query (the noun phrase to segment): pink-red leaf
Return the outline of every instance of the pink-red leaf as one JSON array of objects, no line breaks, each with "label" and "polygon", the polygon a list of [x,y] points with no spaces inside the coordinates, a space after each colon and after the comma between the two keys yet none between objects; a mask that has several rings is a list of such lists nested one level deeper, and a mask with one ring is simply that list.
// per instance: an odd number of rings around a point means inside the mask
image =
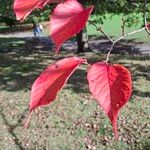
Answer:
[{"label": "pink-red leaf", "polygon": [[96,63],[89,69],[87,77],[89,84],[89,88],[91,92],[99,104],[104,110],[108,116],[112,123],[116,139],[118,139],[118,137],[116,123],[119,109],[123,107],[123,106],[129,99],[131,95],[132,88],[132,84],[130,72],[124,67],[121,65],[117,64],[113,65],[102,62],[97,62],[99,63]]},{"label": "pink-red leaf", "polygon": [[146,26],[150,31],[150,24],[149,22]]},{"label": "pink-red leaf", "polygon": [[[30,115],[32,112],[35,108],[40,106],[49,104],[50,103],[55,99],[57,94],[67,81],[68,79],[75,70],[77,67],[79,65],[86,62],[86,60],[81,58],[73,57],[69,58],[66,58],[62,60],[60,60],[56,63],[49,66],[48,67],[47,69],[42,72],[40,76],[36,79],[32,87],[31,93],[30,108]],[[26,127],[28,126],[29,118],[24,126]],[[28,117],[30,118],[31,115]]]},{"label": "pink-red leaf", "polygon": [[51,37],[54,42],[56,46],[56,52],[58,52],[60,47],[64,41],[65,41],[76,34],[80,32],[84,27],[93,9],[93,6],[91,6],[87,8],[83,8],[83,6],[76,0],[68,0],[63,3],[57,5],[57,6],[54,10],[51,15],[50,24]]},{"label": "pink-red leaf", "polygon": [[61,0],[15,0],[14,5],[14,11],[16,15],[17,20],[24,20],[33,10],[38,8],[42,8],[48,3],[59,3],[63,1]]}]

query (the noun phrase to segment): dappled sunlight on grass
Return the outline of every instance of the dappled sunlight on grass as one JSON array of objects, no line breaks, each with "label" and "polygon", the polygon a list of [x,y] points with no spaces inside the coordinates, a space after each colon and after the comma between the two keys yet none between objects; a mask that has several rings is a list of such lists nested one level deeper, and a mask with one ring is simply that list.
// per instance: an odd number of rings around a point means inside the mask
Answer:
[{"label": "dappled sunlight on grass", "polygon": [[150,148],[149,140],[150,136],[149,114],[150,106],[150,96],[149,91],[150,79],[149,75],[150,67],[150,59],[148,56],[132,55],[128,55],[112,54],[110,61],[113,63],[120,63],[126,66],[131,72],[133,80],[133,94],[131,99],[127,105],[123,109],[119,116],[118,125],[120,143],[114,142],[114,139],[111,126],[109,121],[102,110],[97,104],[89,91],[86,78],[86,70],[89,67],[84,65],[77,70],[69,80],[68,83],[60,93],[54,102],[49,106],[35,110],[28,130],[23,130],[22,125],[26,116],[28,113],[28,104],[30,97],[30,93],[31,85],[40,73],[44,69],[50,64],[60,59],[71,56],[75,56],[86,57],[89,63],[92,64],[97,61],[104,61],[107,54],[99,53],[94,53],[90,52],[78,54],[78,55],[69,51],[64,51],[57,55],[45,48],[39,49],[26,43],[17,41],[14,43],[18,44],[16,52],[16,47],[9,47],[9,51],[4,51],[0,53],[0,129],[1,127],[0,136],[0,145],[1,149],[78,149],[96,149],[100,150],[107,149],[131,149],[145,150]]}]

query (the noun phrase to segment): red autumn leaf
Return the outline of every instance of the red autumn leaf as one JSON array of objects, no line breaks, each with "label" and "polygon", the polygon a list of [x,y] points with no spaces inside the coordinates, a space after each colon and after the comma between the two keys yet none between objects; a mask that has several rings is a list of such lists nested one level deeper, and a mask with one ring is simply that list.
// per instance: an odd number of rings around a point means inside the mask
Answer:
[{"label": "red autumn leaf", "polygon": [[46,105],[50,103],[55,99],[57,94],[61,89],[78,66],[79,65],[86,62],[86,60],[81,58],[73,57],[69,58],[66,58],[62,60],[60,60],[56,63],[49,66],[48,67],[47,69],[42,72],[40,76],[36,79],[32,87],[31,93],[30,108],[30,114],[28,119],[25,125],[25,128],[27,128],[28,124],[29,121],[32,113],[35,108],[41,106]]},{"label": "red autumn leaf", "polygon": [[80,32],[84,27],[93,9],[93,6],[91,6],[87,8],[83,8],[83,6],[76,0],[68,0],[63,3],[57,5],[57,6],[54,10],[51,15],[50,24],[51,37],[54,42],[56,46],[56,52],[58,52],[60,47],[64,41],[65,41],[76,34]]},{"label": "red autumn leaf", "polygon": [[117,129],[116,125],[118,113],[119,111],[123,106],[129,99],[131,95],[132,88],[132,84],[130,72],[124,67],[121,65],[117,64],[113,65],[101,62],[97,62],[99,63],[96,63],[89,69],[87,77],[89,84],[89,88],[91,92],[99,104],[104,110],[108,116],[112,123],[116,139],[117,141],[118,137]]},{"label": "red autumn leaf", "polygon": [[150,24],[149,22],[146,26],[150,31]]},{"label": "red autumn leaf", "polygon": [[33,10],[38,8],[42,8],[48,3],[59,3],[63,1],[61,0],[15,0],[14,5],[14,11],[16,15],[18,21],[19,20],[24,20]]}]

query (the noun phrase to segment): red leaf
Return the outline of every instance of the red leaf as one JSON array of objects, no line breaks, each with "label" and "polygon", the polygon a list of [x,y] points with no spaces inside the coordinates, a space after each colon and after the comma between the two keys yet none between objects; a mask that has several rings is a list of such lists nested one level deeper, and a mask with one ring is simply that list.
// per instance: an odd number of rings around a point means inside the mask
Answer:
[{"label": "red leaf", "polygon": [[150,24],[149,22],[146,26],[150,31]]},{"label": "red leaf", "polygon": [[19,20],[24,20],[33,10],[38,8],[42,8],[48,3],[58,3],[63,1],[61,0],[15,0],[14,5],[14,11],[16,15],[18,21]]},{"label": "red leaf", "polygon": [[113,65],[101,62],[97,62],[99,63],[96,63],[89,69],[87,77],[89,83],[89,87],[91,92],[99,104],[104,110],[108,116],[112,123],[116,139],[117,141],[118,137],[118,136],[116,124],[118,113],[118,112],[129,99],[131,95],[132,88],[132,84],[130,72],[124,67],[118,64]]},{"label": "red leaf", "polygon": [[[61,60],[60,60],[56,63],[51,65],[45,70],[41,73],[41,74],[35,81],[32,87],[31,93],[30,108],[30,114],[31,114],[33,110],[37,107],[44,105],[46,105],[50,103],[55,99],[57,94],[67,81],[71,75],[79,65],[86,62],[86,60],[81,58],[73,57],[69,58],[68,58]],[[29,115],[29,119],[27,121],[25,125],[25,128],[27,128],[31,115]]]},{"label": "red leaf", "polygon": [[65,41],[76,34],[80,32],[84,27],[93,9],[93,6],[91,6],[87,8],[83,8],[83,6],[76,0],[68,0],[65,2],[57,5],[57,6],[54,10],[51,15],[50,26],[51,36],[56,46],[56,52],[58,52],[60,47],[64,41]]}]

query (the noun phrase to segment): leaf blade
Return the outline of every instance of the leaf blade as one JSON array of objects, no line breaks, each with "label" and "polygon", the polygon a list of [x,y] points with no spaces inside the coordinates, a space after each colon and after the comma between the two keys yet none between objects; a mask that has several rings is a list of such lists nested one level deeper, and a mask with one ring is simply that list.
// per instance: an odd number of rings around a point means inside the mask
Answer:
[{"label": "leaf blade", "polygon": [[61,0],[15,0],[14,3],[13,8],[14,6],[14,11],[16,15],[17,20],[23,21],[34,9],[42,8],[41,9],[48,3],[59,3],[63,1]]},{"label": "leaf blade", "polygon": [[35,81],[32,87],[31,94],[30,107],[30,111],[34,110],[37,107],[42,105],[46,105],[53,101],[55,98],[57,94],[68,80],[69,78],[75,70],[79,65],[85,62],[85,59],[74,57],[69,57],[71,58],[67,58],[60,60],[54,64],[51,65],[41,73],[41,74]]},{"label": "leaf blade", "polygon": [[31,97],[29,105],[30,109],[30,112],[28,117],[24,125],[25,128],[27,128],[32,114],[34,110],[35,109],[40,106],[47,105],[51,103],[55,99],[57,94],[63,87],[68,80],[69,78],[79,65],[83,63],[86,63],[86,59],[84,59],[76,57],[69,57],[71,58],[67,58],[60,60],[54,64],[48,66],[40,75],[35,81],[33,84],[31,91]]},{"label": "leaf blade", "polygon": [[57,5],[57,6],[54,10],[51,15],[50,24],[50,28],[51,34],[50,32],[51,37],[55,44],[56,48],[56,52],[58,52],[62,43],[68,39],[81,31],[84,27],[94,7],[92,6],[91,6],[87,8],[83,8],[83,6],[76,0],[68,0],[63,3]]},{"label": "leaf blade", "polygon": [[116,123],[119,110],[127,103],[131,95],[132,87],[132,82],[130,73],[126,68],[122,66],[117,64],[113,65],[101,62],[99,62],[92,65],[92,66],[89,70],[87,76],[87,77],[89,84],[89,88],[91,92],[97,101],[100,106],[102,107],[109,118],[113,126],[113,128],[115,135],[116,141],[118,138],[118,136]]}]

